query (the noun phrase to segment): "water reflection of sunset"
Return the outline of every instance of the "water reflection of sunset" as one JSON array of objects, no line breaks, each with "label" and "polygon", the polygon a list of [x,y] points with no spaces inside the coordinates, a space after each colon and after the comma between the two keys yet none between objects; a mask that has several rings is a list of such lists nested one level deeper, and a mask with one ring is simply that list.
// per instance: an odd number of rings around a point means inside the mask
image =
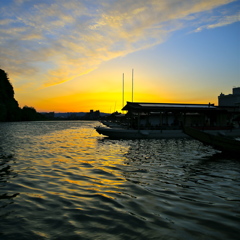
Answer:
[{"label": "water reflection of sunset", "polygon": [[[1,182],[0,195],[1,221],[1,236],[5,239],[19,239],[19,235],[26,239],[38,239],[44,237],[50,239],[96,239],[100,238],[109,239],[147,239],[151,238],[160,239],[170,236],[177,240],[181,236],[189,236],[189,239],[204,238],[211,236],[221,239],[237,239],[239,229],[238,225],[237,210],[239,195],[239,165],[237,159],[231,159],[224,155],[219,154],[212,148],[190,139],[148,140],[111,140],[97,134],[94,128],[98,123],[93,121],[45,121],[43,122],[13,122],[0,124],[0,178]],[[219,224],[224,226],[219,230]],[[189,225],[194,231],[189,231]],[[206,218],[210,214],[212,219]]]}]

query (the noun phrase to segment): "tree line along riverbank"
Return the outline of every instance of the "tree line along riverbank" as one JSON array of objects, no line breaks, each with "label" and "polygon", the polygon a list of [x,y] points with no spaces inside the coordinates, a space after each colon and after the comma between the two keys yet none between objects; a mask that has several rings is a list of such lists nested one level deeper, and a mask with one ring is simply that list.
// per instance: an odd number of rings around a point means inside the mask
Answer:
[{"label": "tree line along riverbank", "polygon": [[44,120],[45,118],[42,114],[38,113],[33,107],[24,106],[23,108],[20,108],[18,102],[14,97],[14,89],[8,77],[8,75],[4,70],[0,69],[0,122],[13,121],[29,121],[40,120]]}]

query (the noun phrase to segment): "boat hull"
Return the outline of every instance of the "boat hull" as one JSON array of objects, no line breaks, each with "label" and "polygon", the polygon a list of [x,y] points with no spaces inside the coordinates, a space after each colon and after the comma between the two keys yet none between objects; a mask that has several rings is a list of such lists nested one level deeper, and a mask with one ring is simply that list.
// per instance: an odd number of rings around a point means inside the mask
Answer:
[{"label": "boat hull", "polygon": [[95,128],[98,133],[108,137],[112,139],[157,139],[176,138],[188,138],[188,134],[187,136],[182,130],[137,130],[133,129],[117,128],[97,127]]}]

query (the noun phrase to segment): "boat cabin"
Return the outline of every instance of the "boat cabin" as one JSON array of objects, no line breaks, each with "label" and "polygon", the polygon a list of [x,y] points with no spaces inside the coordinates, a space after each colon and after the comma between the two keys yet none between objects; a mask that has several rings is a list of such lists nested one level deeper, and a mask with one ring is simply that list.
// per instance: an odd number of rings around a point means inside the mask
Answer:
[{"label": "boat cabin", "polygon": [[126,116],[128,120],[129,127],[136,129],[179,129],[183,126],[189,126],[215,128],[222,127],[230,127],[230,122],[231,118],[229,115],[227,110],[218,108],[212,104],[188,104],[166,103],[154,103],[132,102],[127,102],[127,103],[122,110],[127,112]]}]

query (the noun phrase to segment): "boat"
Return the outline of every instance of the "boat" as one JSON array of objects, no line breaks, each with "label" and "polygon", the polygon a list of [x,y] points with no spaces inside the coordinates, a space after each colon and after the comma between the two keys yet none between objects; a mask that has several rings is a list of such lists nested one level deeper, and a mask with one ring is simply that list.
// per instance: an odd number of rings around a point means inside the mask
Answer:
[{"label": "boat", "polygon": [[112,139],[157,139],[178,138],[188,138],[188,134],[187,136],[181,129],[171,130],[155,130],[141,129],[121,128],[120,127],[116,128],[107,127],[101,126],[97,126],[99,127],[95,127],[95,128],[98,133],[108,137]]},{"label": "boat", "polygon": [[108,127],[113,128],[122,128],[122,127],[119,123],[108,121],[101,121],[102,124]]},{"label": "boat", "polygon": [[211,133],[206,131],[197,129],[192,127],[184,127],[183,132],[184,130],[184,133],[193,138],[200,141],[205,144],[210,145],[214,148],[223,152],[225,152],[233,154],[240,154],[240,141],[226,135],[222,132],[215,131],[214,134],[212,131]]}]

